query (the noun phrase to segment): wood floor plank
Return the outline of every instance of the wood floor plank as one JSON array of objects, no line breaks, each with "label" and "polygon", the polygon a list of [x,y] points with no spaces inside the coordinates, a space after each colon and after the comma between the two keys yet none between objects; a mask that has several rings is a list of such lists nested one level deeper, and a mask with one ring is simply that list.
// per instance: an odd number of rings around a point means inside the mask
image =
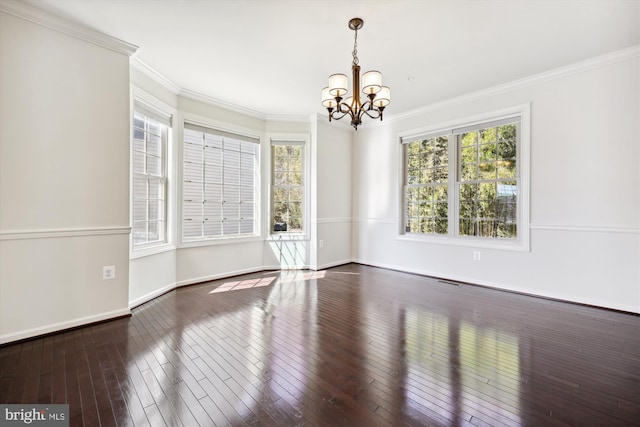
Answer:
[{"label": "wood floor plank", "polygon": [[69,403],[71,426],[372,426],[525,426],[640,425],[640,316],[506,292],[464,284],[448,284],[432,278],[354,264],[349,264],[317,272],[302,271],[260,272],[179,288],[134,309],[131,317],[0,347],[0,403]]}]

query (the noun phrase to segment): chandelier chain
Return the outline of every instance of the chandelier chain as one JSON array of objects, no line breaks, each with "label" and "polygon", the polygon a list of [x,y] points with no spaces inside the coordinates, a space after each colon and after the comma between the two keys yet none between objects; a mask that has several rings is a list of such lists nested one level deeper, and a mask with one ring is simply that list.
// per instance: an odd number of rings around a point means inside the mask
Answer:
[{"label": "chandelier chain", "polygon": [[359,64],[359,60],[357,56],[357,36],[358,32],[356,28],[355,30],[354,41],[354,47],[352,55],[353,55],[353,65],[357,65]]}]

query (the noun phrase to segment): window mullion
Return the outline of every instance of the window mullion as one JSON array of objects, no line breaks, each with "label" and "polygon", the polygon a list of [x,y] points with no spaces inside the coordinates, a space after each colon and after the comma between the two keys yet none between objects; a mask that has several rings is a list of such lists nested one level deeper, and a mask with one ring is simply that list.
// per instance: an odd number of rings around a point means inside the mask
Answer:
[{"label": "window mullion", "polygon": [[205,216],[205,205],[206,201],[205,196],[205,190],[206,184],[205,180],[206,172],[206,137],[205,133],[202,133],[202,155],[201,178],[200,199],[201,204],[200,208],[201,214],[200,237],[206,237],[205,228],[206,219]]},{"label": "window mullion", "polygon": [[448,172],[448,224],[448,236],[458,236],[459,222],[459,211],[458,207],[459,199],[459,187],[458,183],[459,165],[459,150],[458,137],[455,135],[448,135],[448,153],[449,157]]}]

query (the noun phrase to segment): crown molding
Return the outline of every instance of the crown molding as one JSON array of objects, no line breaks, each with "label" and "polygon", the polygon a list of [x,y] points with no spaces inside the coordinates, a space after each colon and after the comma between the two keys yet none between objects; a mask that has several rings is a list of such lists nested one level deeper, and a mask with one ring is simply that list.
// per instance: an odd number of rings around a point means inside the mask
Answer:
[{"label": "crown molding", "polygon": [[309,115],[279,115],[267,114],[265,116],[265,120],[271,122],[302,122],[309,123]]},{"label": "crown molding", "polygon": [[139,58],[139,55],[132,55],[130,62],[131,66],[144,74],[162,86],[170,91],[174,94],[179,94],[181,90],[180,86],[179,86],[167,78],[145,62]]},{"label": "crown molding", "polygon": [[84,26],[41,9],[27,2],[16,0],[2,0],[0,3],[0,11],[65,34],[101,47],[109,49],[118,53],[130,56],[137,51],[138,47],[134,45]]},{"label": "crown molding", "polygon": [[267,120],[267,115],[263,113],[231,103],[214,98],[185,88],[181,88],[177,95],[213,106],[221,108],[265,121]]},{"label": "crown molding", "polygon": [[568,65],[544,72],[536,74],[516,80],[459,96],[438,102],[433,103],[413,110],[386,117],[387,121],[394,121],[419,116],[429,112],[450,106],[471,101],[538,84],[613,64],[635,58],[640,57],[640,45],[635,45],[630,47]]}]

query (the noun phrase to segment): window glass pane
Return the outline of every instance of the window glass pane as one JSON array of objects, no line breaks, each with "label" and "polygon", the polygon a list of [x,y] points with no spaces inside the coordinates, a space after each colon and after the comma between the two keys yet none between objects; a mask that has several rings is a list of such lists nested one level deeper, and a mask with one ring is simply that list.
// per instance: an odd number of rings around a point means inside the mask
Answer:
[{"label": "window glass pane", "polygon": [[478,164],[478,179],[483,180],[491,180],[496,179],[496,163],[492,162],[488,163],[482,163]]},{"label": "window glass pane", "polygon": [[183,147],[184,149],[184,161],[194,163],[203,163],[203,150],[202,146],[197,146],[199,145],[189,143],[185,143]]},{"label": "window glass pane", "polygon": [[239,207],[239,215],[241,219],[248,219],[253,218],[254,208],[253,204],[251,203],[241,203]]},{"label": "window glass pane", "polygon": [[140,222],[136,223],[134,222],[132,231],[133,241],[134,245],[138,244],[147,243],[147,230],[146,232],[147,222]]},{"label": "window glass pane", "polygon": [[[184,186],[192,186],[187,183],[193,183],[193,187],[197,187],[202,188],[203,176],[203,168],[201,164],[185,163],[184,162],[183,167]],[[195,191],[192,195],[196,195]]]},{"label": "window glass pane", "polygon": [[223,199],[223,188],[222,184],[210,183],[205,183],[202,189],[199,185],[197,189],[199,194],[204,189],[204,198],[207,203],[215,203],[220,204]]},{"label": "window glass pane", "polygon": [[496,141],[497,133],[497,129],[498,128],[494,127],[493,128],[481,129],[477,131],[478,135],[478,144],[483,144],[489,142],[494,142]]},{"label": "window glass pane", "polygon": [[222,220],[209,220],[204,222],[203,228],[203,232],[205,236],[216,237],[222,235]]},{"label": "window glass pane", "polygon": [[145,149],[144,130],[140,129],[134,128],[133,133],[134,133],[133,138],[133,148],[134,150],[144,152]]},{"label": "window glass pane", "polygon": [[149,242],[158,241],[162,239],[161,232],[161,227],[159,222],[151,222],[149,223],[148,224],[148,240]]},{"label": "window glass pane", "polygon": [[133,171],[135,172],[142,173],[146,173],[145,166],[145,154],[141,152],[135,151],[134,150],[133,157]]},{"label": "window glass pane", "polygon": [[216,168],[222,168],[223,164],[226,160],[223,150],[219,148],[213,147],[205,146],[203,153],[204,159],[204,163],[209,166]]},{"label": "window glass pane", "polygon": [[[225,138],[224,140],[223,147],[225,151],[226,154],[229,155],[233,152],[239,152],[240,150],[241,145],[239,140],[235,140],[230,138]],[[239,158],[239,153],[238,156]]]},{"label": "window glass pane", "polygon": [[148,217],[149,221],[156,221],[164,219],[164,202],[160,200],[150,200],[148,203]]},{"label": "window glass pane", "polygon": [[501,160],[497,162],[497,168],[498,178],[516,178],[516,163],[515,159],[504,159],[506,160]]},{"label": "window glass pane", "polygon": [[211,148],[215,148],[221,150],[223,149],[223,143],[224,139],[222,135],[211,133],[205,133],[199,132],[200,136],[206,147]]},{"label": "window glass pane", "polygon": [[203,203],[200,201],[184,201],[183,204],[183,220],[190,221],[194,223],[202,223],[203,219]]},{"label": "window glass pane", "polygon": [[204,165],[204,179],[205,183],[210,183],[214,184],[223,185],[223,168],[219,167],[213,167],[209,165]]},{"label": "window glass pane", "polygon": [[183,137],[185,149],[188,144],[199,146],[201,150],[204,143],[204,133],[196,130],[185,128],[184,130]]},{"label": "window glass pane", "polygon": [[162,156],[162,140],[160,135],[151,135],[150,133],[147,137],[146,149],[147,153],[157,156]]},{"label": "window glass pane", "polygon": [[148,181],[146,177],[134,176],[133,191],[133,195],[134,199],[145,199],[148,197],[147,188],[147,183]]},{"label": "window glass pane", "polygon": [[224,185],[226,186],[230,185],[237,186],[240,184],[240,170],[235,168],[225,167],[224,170],[224,177],[223,175]]},{"label": "window glass pane", "polygon": [[483,144],[478,147],[479,157],[479,162],[491,162],[495,161],[496,157],[496,143],[489,143],[487,144]]},{"label": "window glass pane", "polygon": [[254,231],[254,223],[252,219],[242,219],[239,221],[239,225],[240,231],[239,229],[240,234],[252,234]]},{"label": "window glass pane", "polygon": [[149,199],[160,199],[164,200],[165,196],[164,187],[164,179],[149,179]]},{"label": "window glass pane", "polygon": [[147,155],[147,170],[146,172],[151,175],[158,176],[162,176],[162,159],[158,157],[151,155]]},{"label": "window glass pane", "polygon": [[134,112],[133,120],[133,124],[134,128],[136,128],[144,130],[145,126],[145,116],[137,112]]},{"label": "window glass pane", "polygon": [[160,136],[162,131],[162,126],[160,123],[153,119],[147,118],[147,129],[146,129],[148,133],[150,138],[149,137],[150,140],[152,136]]},{"label": "window glass pane", "polygon": [[147,221],[147,208],[148,200],[133,200],[133,222],[143,221]]},{"label": "window glass pane", "polygon": [[254,188],[252,185],[251,187],[241,186],[240,188],[239,186],[240,196],[240,201],[245,202],[253,202],[254,198]]},{"label": "window glass pane", "polygon": [[293,201],[302,202],[303,198],[303,188],[301,187],[297,187],[289,189],[289,200]]},{"label": "window glass pane", "polygon": [[477,143],[478,135],[476,131],[471,132],[465,133],[461,135],[461,142],[463,147],[466,146],[476,145]]},{"label": "window glass pane", "polygon": [[202,236],[203,230],[203,225],[201,221],[199,222],[194,221],[189,218],[185,218],[183,221],[183,227],[182,229],[184,238],[197,238]]},{"label": "window glass pane", "polygon": [[236,217],[232,220],[227,220],[223,221],[222,225],[223,227],[223,234],[226,235],[233,235],[240,234],[239,223],[239,222]]}]

